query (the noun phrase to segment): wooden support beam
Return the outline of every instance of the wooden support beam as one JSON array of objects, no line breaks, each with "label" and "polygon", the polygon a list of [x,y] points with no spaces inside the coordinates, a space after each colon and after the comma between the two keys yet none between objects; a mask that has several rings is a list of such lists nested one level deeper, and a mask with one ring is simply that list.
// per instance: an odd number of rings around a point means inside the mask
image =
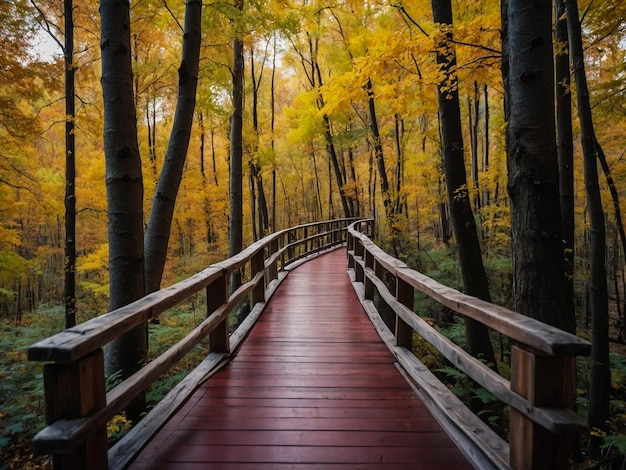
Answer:
[{"label": "wooden support beam", "polygon": [[[357,282],[364,283],[364,272],[363,267],[361,263],[355,260],[355,278]],[[360,240],[355,240],[354,253],[355,258],[362,258],[364,254],[364,249],[363,245]]]},{"label": "wooden support beam", "polygon": [[[374,300],[374,285],[372,281],[366,276],[364,276],[364,293],[365,299],[370,300]],[[374,265],[375,261],[374,257],[369,251],[365,251],[365,267],[368,268],[374,269]]]},{"label": "wooden support beam", "polygon": [[[94,413],[106,407],[106,398],[103,351],[99,348],[96,351],[77,361],[67,364],[45,364],[44,369],[45,407],[46,423],[51,424],[59,420],[68,420],[81,418]],[[108,468],[107,453],[108,448],[106,426],[102,426],[93,430],[83,441],[68,452],[53,455],[53,467],[57,470],[85,469],[104,470]]]},{"label": "wooden support beam", "polygon": [[[268,283],[278,278],[278,260],[276,257],[271,263],[269,267],[269,281]],[[275,239],[270,242],[269,249],[269,254],[268,258],[272,258],[274,254],[278,253],[279,247],[278,239]]]},{"label": "wooden support beam", "polygon": [[[412,345],[413,329],[396,312],[395,335],[395,342],[396,346],[404,347],[410,351],[412,350]],[[409,284],[398,278],[396,278],[396,299],[403,305],[412,311],[414,307],[414,288]]]},{"label": "wooden support beam", "polygon": [[[227,273],[223,272],[222,276],[217,279],[206,288],[207,313],[207,317],[217,310],[222,305],[226,303],[228,298],[227,291]],[[209,347],[211,352],[226,353],[230,352],[228,316],[209,334]]]},{"label": "wooden support beam", "polygon": [[[263,272],[265,268],[264,261],[264,250],[260,250],[254,255],[253,255],[250,262],[251,266],[251,278],[255,278],[259,273]],[[264,280],[260,282],[253,288],[252,294],[252,303],[253,305],[257,303],[265,301],[265,285]]]},{"label": "wooden support beam", "polygon": [[[572,408],[573,403],[571,392],[575,371],[575,358],[558,356],[550,356],[514,345],[511,352],[511,390],[525,398],[533,405],[539,407]],[[510,461],[511,467],[518,470],[543,469],[569,469],[569,444],[572,437],[568,434],[558,434],[552,433],[515,409],[511,407],[510,418]]]}]

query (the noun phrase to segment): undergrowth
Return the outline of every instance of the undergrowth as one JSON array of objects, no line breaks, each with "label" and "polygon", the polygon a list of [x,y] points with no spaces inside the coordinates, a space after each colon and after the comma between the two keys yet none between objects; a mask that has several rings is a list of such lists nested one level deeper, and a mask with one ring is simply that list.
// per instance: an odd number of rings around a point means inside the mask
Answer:
[{"label": "undergrowth", "polygon": [[[24,315],[20,325],[0,318],[0,405],[0,470],[24,469],[30,470],[51,468],[48,456],[37,456],[33,454],[31,442],[36,433],[44,427],[43,364],[27,361],[27,348],[34,343],[63,330],[64,322],[64,306],[42,306],[35,313]],[[196,304],[182,306],[163,313],[158,324],[150,325],[150,348],[149,359],[157,357],[182,338],[205,318],[202,310],[196,310]],[[166,374],[146,391],[146,401],[149,410],[192,369],[205,357],[208,351],[208,344],[200,344]],[[109,442],[113,443],[120,439],[133,425],[123,413],[114,417],[107,425]],[[111,389],[121,381],[117,373],[107,378],[107,390]]]}]

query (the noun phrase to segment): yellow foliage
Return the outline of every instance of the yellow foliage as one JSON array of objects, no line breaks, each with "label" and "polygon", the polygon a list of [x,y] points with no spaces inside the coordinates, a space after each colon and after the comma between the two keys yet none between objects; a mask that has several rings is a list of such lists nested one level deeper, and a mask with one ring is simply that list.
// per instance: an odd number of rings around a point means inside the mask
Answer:
[{"label": "yellow foliage", "polygon": [[132,421],[127,419],[124,413],[116,415],[107,423],[107,438],[109,439],[116,438],[120,437],[131,429],[132,425]]}]

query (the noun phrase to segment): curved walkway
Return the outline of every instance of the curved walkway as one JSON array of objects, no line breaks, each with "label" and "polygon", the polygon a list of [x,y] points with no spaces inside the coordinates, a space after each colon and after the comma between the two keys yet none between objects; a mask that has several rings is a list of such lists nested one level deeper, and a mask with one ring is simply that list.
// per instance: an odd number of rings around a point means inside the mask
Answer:
[{"label": "curved walkway", "polygon": [[393,357],[375,331],[361,306],[348,278],[345,250],[336,250],[306,263],[292,271],[279,287],[233,361],[203,384],[139,455],[130,469],[218,469],[222,470],[263,469],[468,469],[472,467],[415,395],[395,366]]}]

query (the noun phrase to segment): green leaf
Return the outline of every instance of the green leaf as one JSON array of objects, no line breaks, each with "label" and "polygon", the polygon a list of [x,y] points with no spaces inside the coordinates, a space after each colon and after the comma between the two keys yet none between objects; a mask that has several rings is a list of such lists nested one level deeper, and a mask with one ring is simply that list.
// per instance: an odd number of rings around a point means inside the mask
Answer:
[{"label": "green leaf", "polygon": [[24,431],[24,425],[22,422],[18,422],[8,427],[7,431],[9,435],[12,435],[20,433]]}]

